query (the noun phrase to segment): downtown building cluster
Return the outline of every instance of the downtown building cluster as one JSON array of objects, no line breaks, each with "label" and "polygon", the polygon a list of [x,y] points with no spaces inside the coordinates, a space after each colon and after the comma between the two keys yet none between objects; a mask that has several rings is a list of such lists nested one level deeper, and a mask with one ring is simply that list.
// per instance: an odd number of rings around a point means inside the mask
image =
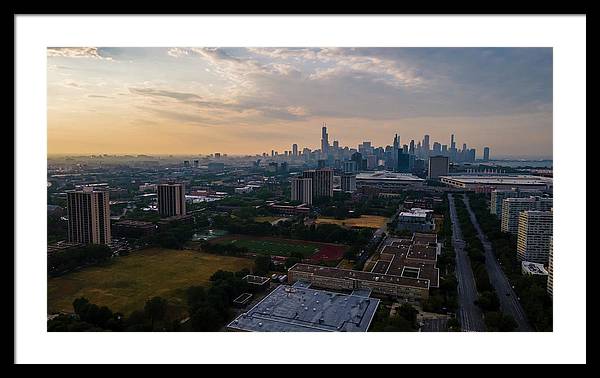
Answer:
[{"label": "downtown building cluster", "polygon": [[[318,197],[333,197],[334,182],[338,180],[341,192],[353,192],[362,186],[391,187],[402,188],[420,183],[421,179],[412,175],[428,172],[428,179],[436,179],[449,174],[449,163],[468,162],[475,162],[476,150],[463,145],[462,149],[458,149],[453,134],[449,146],[438,142],[430,143],[430,135],[425,135],[422,141],[416,142],[412,139],[409,144],[401,144],[400,136],[396,134],[391,145],[376,147],[369,141],[362,142],[355,148],[341,147],[337,139],[330,143],[327,127],[324,123],[321,130],[320,149],[315,151],[305,148],[301,152],[297,144],[293,144],[291,151],[284,151],[283,157],[292,160],[297,159],[308,164],[316,163],[317,169],[304,171],[300,177],[291,178],[291,200],[310,205]],[[484,160],[489,160],[489,147],[484,148]],[[280,156],[277,151],[271,150],[271,159]],[[268,167],[275,166],[277,171],[277,162],[270,162]],[[373,171],[384,173],[367,173]],[[269,156],[263,152],[264,157]]]},{"label": "downtown building cluster", "polygon": [[[282,158],[303,161],[307,163],[317,163],[319,168],[328,167],[348,173],[353,173],[370,170],[384,170],[406,173],[427,169],[431,157],[446,157],[448,163],[472,163],[476,161],[476,149],[468,147],[464,142],[462,148],[458,148],[454,135],[451,135],[450,145],[437,142],[431,143],[429,135],[425,135],[421,141],[410,140],[409,144],[402,144],[400,136],[396,134],[391,145],[375,147],[371,141],[364,141],[355,148],[341,146],[337,139],[330,143],[329,134],[325,123],[321,130],[320,149],[312,150],[306,147],[300,150],[297,144],[293,144],[291,150],[287,150],[280,154],[277,150],[271,150],[270,157],[274,159]],[[481,161],[490,161],[490,147],[484,147]],[[438,166],[446,160],[440,159],[435,162]],[[263,158],[268,158],[270,154],[262,153]],[[446,174],[441,171],[438,175]]]}]

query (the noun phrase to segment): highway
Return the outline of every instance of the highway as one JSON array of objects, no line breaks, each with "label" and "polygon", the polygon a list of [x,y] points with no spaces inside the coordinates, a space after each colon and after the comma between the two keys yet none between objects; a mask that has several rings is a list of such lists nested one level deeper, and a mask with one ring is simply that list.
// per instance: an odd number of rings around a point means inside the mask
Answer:
[{"label": "highway", "polygon": [[511,285],[501,268],[493,252],[491,244],[481,229],[474,212],[472,210],[467,196],[463,194],[463,200],[470,215],[471,221],[477,231],[479,239],[483,245],[485,252],[485,264],[491,283],[495,289],[500,302],[501,309],[503,313],[511,315],[518,324],[517,331],[524,332],[532,332],[533,330],[530,325],[519,301],[517,296],[513,290]]},{"label": "highway", "polygon": [[468,254],[464,251],[465,243],[462,239],[462,235],[452,194],[448,192],[448,197],[449,207],[452,224],[452,240],[456,255],[456,273],[458,284],[458,307],[457,316],[461,326],[462,331],[473,332],[481,332],[486,330],[481,310],[474,302],[478,296]]}]

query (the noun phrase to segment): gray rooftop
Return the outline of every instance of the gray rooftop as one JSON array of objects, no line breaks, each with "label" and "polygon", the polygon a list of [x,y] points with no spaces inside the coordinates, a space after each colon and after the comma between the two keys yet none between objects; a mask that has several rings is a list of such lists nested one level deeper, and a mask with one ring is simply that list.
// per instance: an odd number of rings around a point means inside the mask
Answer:
[{"label": "gray rooftop", "polygon": [[320,290],[284,285],[280,285],[250,310],[240,315],[227,326],[231,329],[247,331],[264,332],[316,332],[333,331],[350,332],[367,332],[380,300],[357,295],[349,295]]}]

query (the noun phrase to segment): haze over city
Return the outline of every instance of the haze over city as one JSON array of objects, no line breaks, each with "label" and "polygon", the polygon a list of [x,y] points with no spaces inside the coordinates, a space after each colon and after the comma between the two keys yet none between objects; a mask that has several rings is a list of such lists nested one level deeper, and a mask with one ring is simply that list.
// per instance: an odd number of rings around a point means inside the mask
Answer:
[{"label": "haze over city", "polygon": [[402,144],[420,140],[428,133],[433,141],[449,144],[451,134],[481,152],[488,145],[496,158],[509,157],[552,158],[552,48],[95,48],[48,48],[48,154],[205,154],[220,152],[235,155],[289,150],[293,143],[313,149],[319,148],[321,124],[326,121],[330,136],[342,145],[354,147],[366,140],[377,146],[390,145],[394,134],[399,134]]}]

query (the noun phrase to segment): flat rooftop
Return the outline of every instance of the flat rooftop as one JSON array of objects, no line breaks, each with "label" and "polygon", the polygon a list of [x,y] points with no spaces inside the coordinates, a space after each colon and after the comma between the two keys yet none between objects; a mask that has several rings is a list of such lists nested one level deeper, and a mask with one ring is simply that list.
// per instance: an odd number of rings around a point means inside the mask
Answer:
[{"label": "flat rooftop", "polygon": [[367,172],[359,173],[355,176],[357,181],[388,181],[392,182],[397,181],[423,182],[424,180],[414,175],[407,173],[401,173],[385,171],[378,171],[374,172]]},{"label": "flat rooftop", "polygon": [[509,185],[547,185],[553,182],[552,178],[527,175],[492,175],[488,176],[476,175],[450,175],[446,176],[440,176],[440,179],[451,180],[467,184],[487,184],[492,185],[496,184]]},{"label": "flat rooftop", "polygon": [[114,225],[130,226],[135,227],[154,227],[154,224],[151,222],[135,220],[122,220],[120,221],[115,223]]},{"label": "flat rooftop", "polygon": [[403,286],[426,289],[430,287],[430,280],[423,278],[402,277],[400,273],[396,275],[374,272],[369,272],[338,268],[328,267],[298,263],[293,266],[289,271],[294,271],[310,273],[316,276],[344,279],[350,279],[386,283]]},{"label": "flat rooftop", "polygon": [[252,308],[248,311],[243,313],[228,324],[227,328],[234,330],[258,332],[367,332],[380,301],[374,298],[365,297],[363,292],[359,295],[350,295],[321,290],[284,285],[280,285]]},{"label": "flat rooftop", "polygon": [[534,275],[548,275],[548,272],[545,268],[543,264],[532,262],[526,261],[522,261],[522,269],[528,273]]}]

